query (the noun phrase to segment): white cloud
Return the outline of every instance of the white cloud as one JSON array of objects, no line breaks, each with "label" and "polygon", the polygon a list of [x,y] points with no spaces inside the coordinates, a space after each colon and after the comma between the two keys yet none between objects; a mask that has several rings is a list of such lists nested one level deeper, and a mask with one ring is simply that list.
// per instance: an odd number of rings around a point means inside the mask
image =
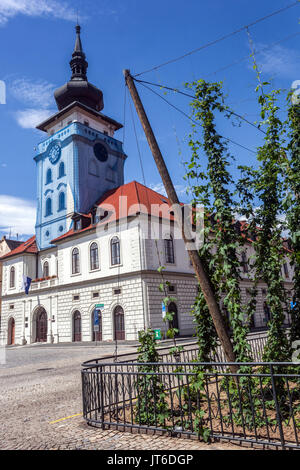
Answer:
[{"label": "white cloud", "polygon": [[33,82],[25,78],[21,78],[13,81],[9,87],[10,91],[18,100],[23,102],[28,103],[32,106],[36,107],[47,108],[52,105],[53,101],[53,96],[55,85],[52,84],[46,81],[39,81]]},{"label": "white cloud", "polygon": [[71,21],[76,21],[76,12],[66,2],[54,0],[0,0],[0,25],[4,25],[12,18],[21,14],[34,17],[40,17],[44,16],[49,17],[59,18]]},{"label": "white cloud", "polygon": [[[153,191],[159,192],[158,193],[166,196],[166,192],[163,183],[158,183],[154,184],[150,184],[149,188],[150,187]],[[187,194],[187,190],[186,186],[182,185],[175,185],[175,189],[179,197]]]},{"label": "white cloud", "polygon": [[14,115],[17,122],[22,128],[29,129],[35,128],[38,124],[42,122],[55,112],[54,110],[48,109],[53,103],[53,97],[54,85],[44,80],[32,81],[26,78],[20,78],[11,82],[9,89],[12,95],[18,100],[26,105],[30,105],[32,107],[21,110],[15,112]]},{"label": "white cloud", "polygon": [[51,115],[54,113],[52,110],[40,109],[26,109],[24,110],[20,110],[15,113],[15,117],[18,123],[22,128],[27,129],[32,129],[36,128],[36,126],[45,120]]},{"label": "white cloud", "polygon": [[36,210],[34,202],[16,197],[5,195],[0,195],[0,231],[6,234],[11,233],[15,235],[17,234],[21,237],[25,235],[29,236],[33,234],[35,229]]},{"label": "white cloud", "polygon": [[269,74],[274,77],[276,75],[284,78],[299,79],[299,67],[300,53],[294,49],[290,49],[284,46],[280,45],[276,45],[270,48],[263,50],[266,46],[262,44],[258,44],[257,47],[258,50],[263,49],[259,54],[258,62],[261,70],[264,74]]}]

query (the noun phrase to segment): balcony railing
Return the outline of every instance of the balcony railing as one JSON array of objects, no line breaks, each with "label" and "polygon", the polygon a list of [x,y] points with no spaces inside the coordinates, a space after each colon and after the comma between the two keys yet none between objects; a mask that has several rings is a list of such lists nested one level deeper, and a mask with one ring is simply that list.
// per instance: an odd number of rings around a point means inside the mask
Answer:
[{"label": "balcony railing", "polygon": [[37,290],[45,288],[53,287],[57,285],[58,285],[58,280],[57,276],[48,276],[50,277],[40,278],[34,279],[31,284],[31,290]]}]

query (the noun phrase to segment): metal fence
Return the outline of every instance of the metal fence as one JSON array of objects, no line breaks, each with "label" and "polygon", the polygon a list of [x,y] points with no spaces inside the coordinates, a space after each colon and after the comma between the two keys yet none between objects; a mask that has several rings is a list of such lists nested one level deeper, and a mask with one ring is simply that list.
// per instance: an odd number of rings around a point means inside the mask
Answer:
[{"label": "metal fence", "polygon": [[[267,332],[256,334],[250,334],[247,339],[251,352],[251,357],[254,362],[258,362],[262,361],[264,347],[267,341]],[[180,362],[188,362],[197,360],[198,356],[198,350],[197,341],[183,344],[183,350],[179,352],[177,359]],[[160,362],[175,362],[174,356],[169,354],[170,346],[156,348],[160,357]],[[136,362],[137,358],[137,353],[125,353],[117,356],[117,362]],[[82,365],[87,366],[90,364],[97,364],[104,363],[116,360],[116,356],[112,355],[113,356],[107,356],[103,358],[98,358],[87,361]],[[210,358],[214,362],[227,362],[221,346],[218,346],[216,353]],[[179,347],[180,343],[178,343]]]},{"label": "metal fence", "polygon": [[188,362],[161,362],[152,364],[132,362],[86,364],[82,370],[83,414],[89,424],[103,428],[112,427],[122,430],[136,430],[148,432],[166,432],[172,435],[236,441],[285,448],[300,448],[300,364],[282,363],[239,363],[239,373],[231,373],[228,369],[229,363],[224,362],[210,363],[201,363],[191,362],[190,357]]}]

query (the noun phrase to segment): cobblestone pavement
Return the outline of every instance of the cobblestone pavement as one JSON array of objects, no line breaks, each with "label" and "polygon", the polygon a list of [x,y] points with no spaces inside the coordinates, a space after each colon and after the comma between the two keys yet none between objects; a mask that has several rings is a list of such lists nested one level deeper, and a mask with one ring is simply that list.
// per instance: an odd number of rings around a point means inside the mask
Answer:
[{"label": "cobblestone pavement", "polygon": [[[23,347],[7,350],[7,364],[0,367],[0,449],[94,449],[117,450],[191,450],[240,449],[240,447],[229,444],[216,443],[209,445],[193,440],[172,438],[166,436],[124,433],[114,430],[101,430],[86,425],[82,417],[78,416],[61,421],[56,420],[80,413],[82,408],[81,399],[80,364],[85,360],[100,356],[99,350],[94,347],[70,347],[66,348],[41,346],[39,347]],[[101,347],[101,353],[110,354],[114,351],[112,345],[105,348]],[[130,352],[131,346],[121,345],[119,352]]]}]

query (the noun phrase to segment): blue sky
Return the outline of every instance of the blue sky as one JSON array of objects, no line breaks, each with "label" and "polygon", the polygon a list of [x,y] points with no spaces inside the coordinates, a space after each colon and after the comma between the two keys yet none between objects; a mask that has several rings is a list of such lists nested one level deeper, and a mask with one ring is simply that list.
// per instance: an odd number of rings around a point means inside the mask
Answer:
[{"label": "blue sky", "polygon": [[[293,0],[217,0],[210,2],[203,0],[153,0],[147,2],[134,0],[0,0],[0,79],[5,82],[7,91],[6,104],[0,104],[0,235],[11,232],[23,238],[32,233],[35,221],[36,177],[33,148],[46,136],[33,127],[56,110],[52,91],[70,78],[69,62],[74,45],[77,8],[82,29],[82,40],[89,64],[88,79],[103,90],[105,107],[103,112],[120,121],[124,121],[124,82],[122,70],[128,68],[134,73],[138,73],[185,53],[289,4]],[[258,119],[258,109],[255,97],[256,78],[249,59],[239,61],[250,55],[247,34],[243,32],[175,63],[143,75],[142,79],[181,88],[184,82],[200,78],[224,81],[224,89],[228,96],[228,102],[236,112],[244,115],[251,121]],[[264,79],[272,79],[274,86],[289,89],[293,81],[300,79],[300,48],[300,4],[251,28],[251,33],[256,49],[264,51],[256,55],[263,73]],[[187,138],[190,127],[189,121],[145,89],[139,87],[142,98],[168,166],[181,198],[186,200],[182,161],[189,157]],[[142,180],[128,97],[127,98],[124,148],[128,156],[125,172],[125,181]],[[261,142],[261,135],[246,124],[234,127],[220,118],[218,122],[220,133],[254,150]],[[161,182],[139,123],[136,118],[137,133],[143,161],[147,185],[160,190]],[[234,165],[254,163],[255,155],[230,144],[230,149],[237,160]],[[170,93],[165,97],[185,112],[189,112],[188,99]],[[119,131],[115,137],[123,141],[123,131]]]}]

